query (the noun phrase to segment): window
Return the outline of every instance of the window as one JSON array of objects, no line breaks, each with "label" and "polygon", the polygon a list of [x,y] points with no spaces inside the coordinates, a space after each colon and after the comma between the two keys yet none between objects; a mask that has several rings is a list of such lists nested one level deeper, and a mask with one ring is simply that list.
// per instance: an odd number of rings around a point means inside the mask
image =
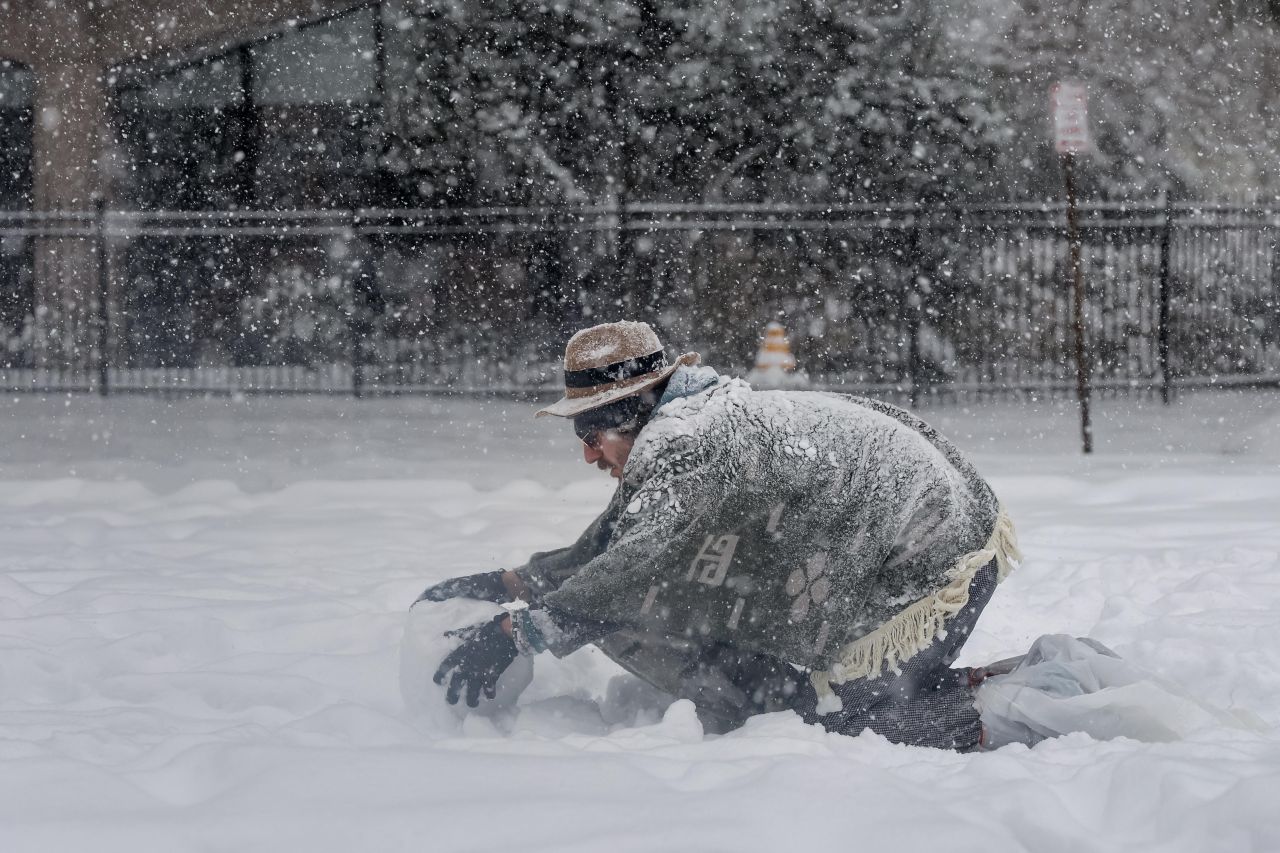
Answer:
[{"label": "window", "polygon": [[254,100],[263,105],[285,105],[308,104],[344,105],[367,104],[377,99],[377,49],[373,9],[367,8],[338,18],[286,33],[249,49],[254,63]]},{"label": "window", "polygon": [[244,146],[249,120],[243,88],[245,68],[240,56],[234,54],[213,58],[147,81],[144,85],[120,90],[118,102],[120,135],[127,152],[129,171],[123,196],[141,208],[185,209],[224,208],[248,201],[247,181],[243,175]]},{"label": "window", "polygon": [[128,161],[120,196],[143,208],[186,209],[352,207],[379,203],[378,134],[382,107],[380,95],[380,6],[366,6],[334,18],[295,27],[178,69],[129,69],[130,81],[117,87],[118,126]]},{"label": "window", "polygon": [[378,104],[378,50],[374,9],[369,8],[288,33],[249,49],[253,73],[253,100],[260,129],[255,174],[255,198],[260,205],[280,208],[354,206],[373,203],[371,177],[376,173]]},{"label": "window", "polygon": [[[21,211],[31,209],[33,202],[32,160],[33,156],[33,109],[35,92],[34,77],[29,70],[13,63],[0,61],[0,150],[0,211]],[[25,366],[30,353],[24,338],[24,330],[28,329],[33,308],[32,240],[10,233],[0,233],[0,366]]]},{"label": "window", "polygon": [[0,139],[5,141],[0,147],[0,210],[21,210],[30,208],[32,203],[32,139],[34,91],[34,77],[30,71],[16,64],[0,61]]}]

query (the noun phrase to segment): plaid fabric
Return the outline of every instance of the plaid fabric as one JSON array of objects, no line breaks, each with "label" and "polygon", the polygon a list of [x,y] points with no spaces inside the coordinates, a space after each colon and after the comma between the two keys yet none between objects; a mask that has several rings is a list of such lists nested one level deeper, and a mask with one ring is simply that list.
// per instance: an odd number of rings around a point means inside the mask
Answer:
[{"label": "plaid fabric", "polygon": [[949,665],[955,660],[997,585],[997,569],[994,561],[978,572],[970,586],[969,604],[947,622],[945,635],[901,665],[900,670],[875,678],[857,679],[832,687],[844,707],[837,713],[821,715],[816,712],[817,697],[810,684],[799,694],[793,706],[807,722],[822,724],[828,731],[855,736],[866,728],[895,742],[909,745],[962,750],[977,747],[981,730],[968,668],[952,669]]}]

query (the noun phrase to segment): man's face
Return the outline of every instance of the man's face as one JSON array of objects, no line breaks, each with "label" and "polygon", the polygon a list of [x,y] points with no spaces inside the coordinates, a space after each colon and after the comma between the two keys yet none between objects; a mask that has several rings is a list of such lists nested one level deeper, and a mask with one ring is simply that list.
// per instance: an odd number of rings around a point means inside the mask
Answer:
[{"label": "man's face", "polygon": [[634,436],[623,435],[613,430],[597,430],[583,442],[584,458],[587,463],[596,465],[600,470],[609,472],[612,477],[621,479],[623,470],[634,443]]}]

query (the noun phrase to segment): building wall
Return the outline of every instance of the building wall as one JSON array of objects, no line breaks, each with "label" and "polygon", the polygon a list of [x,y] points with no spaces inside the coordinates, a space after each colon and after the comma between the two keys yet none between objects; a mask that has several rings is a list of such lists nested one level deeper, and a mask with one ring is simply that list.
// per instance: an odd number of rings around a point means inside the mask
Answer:
[{"label": "building wall", "polygon": [[[35,99],[32,132],[32,208],[39,212],[91,211],[99,200],[111,202],[104,166],[115,145],[115,130],[111,125],[109,68],[131,61],[200,52],[256,37],[290,21],[318,18],[364,4],[343,0],[190,0],[175,3],[157,0],[10,0],[0,12],[0,59],[24,64],[35,75]],[[89,304],[96,298],[100,259],[94,241],[43,237],[34,245],[34,302],[52,309],[37,319],[37,358],[47,365],[77,366],[89,363]]]}]

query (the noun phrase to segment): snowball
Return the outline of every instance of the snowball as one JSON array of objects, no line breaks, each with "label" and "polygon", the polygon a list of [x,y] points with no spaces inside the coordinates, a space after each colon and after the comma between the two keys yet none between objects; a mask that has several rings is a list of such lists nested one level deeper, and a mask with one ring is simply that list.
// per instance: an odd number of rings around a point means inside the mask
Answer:
[{"label": "snowball", "polygon": [[533,663],[531,657],[519,656],[499,678],[494,699],[488,699],[482,693],[477,708],[469,708],[462,697],[456,705],[449,705],[445,699],[446,685],[436,685],[431,679],[442,660],[460,644],[460,638],[444,635],[448,631],[487,621],[502,611],[501,606],[488,602],[465,599],[456,599],[442,602],[420,602],[412,608],[407,616],[400,657],[400,687],[406,710],[412,715],[423,718],[434,728],[453,730],[457,728],[457,722],[468,714],[491,715],[515,706],[520,695],[533,679]]}]

